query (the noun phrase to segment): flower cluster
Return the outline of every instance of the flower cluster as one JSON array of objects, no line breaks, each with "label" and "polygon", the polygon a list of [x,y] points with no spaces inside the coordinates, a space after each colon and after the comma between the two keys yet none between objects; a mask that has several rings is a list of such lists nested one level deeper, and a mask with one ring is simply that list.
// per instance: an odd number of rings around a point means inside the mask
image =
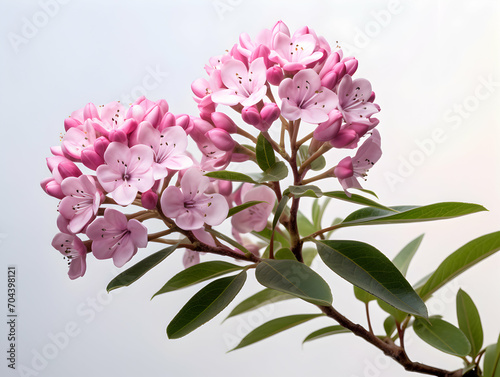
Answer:
[{"label": "flower cluster", "polygon": [[[278,183],[246,179],[233,190],[233,180],[208,178],[204,173],[225,170],[231,162],[259,161],[257,148],[238,143],[238,137],[257,144],[256,133],[262,135],[269,144],[294,170],[294,186],[324,178],[337,176],[344,190],[361,187],[358,181],[381,156],[380,137],[374,128],[379,122],[373,116],[379,111],[369,80],[352,78],[358,66],[356,58],[344,57],[340,48],[332,49],[325,40],[306,27],[299,29],[292,36],[284,22],[279,22],[270,30],[263,30],[253,41],[246,33],[226,54],[212,58],[205,68],[209,79],[199,78],[192,85],[200,116],[174,115],[165,100],[153,101],[141,97],[127,108],[117,101],[99,107],[91,103],[73,113],[64,122],[65,132],[60,145],[51,148],[52,156],[46,160],[52,176],[41,182],[42,187],[49,195],[60,199],[58,224],[59,232],[52,243],[70,262],[70,279],[80,277],[85,273],[87,252],[99,259],[112,258],[115,265],[121,267],[151,241],[169,243],[175,240],[162,238],[172,233],[182,233],[186,250],[184,261],[186,267],[199,261],[199,252],[209,251],[248,258],[247,251],[258,255],[261,244],[242,238],[240,234],[265,231],[276,202],[283,195]],[[318,177],[305,179],[311,163],[331,148],[352,150],[366,134],[370,134],[354,157],[346,157]],[[210,229],[227,219],[229,209],[236,207],[231,217],[232,235],[241,247],[225,245]],[[164,232],[149,234],[144,220],[159,219],[169,228]],[[234,110],[244,123],[252,127],[240,128],[231,116],[217,109],[220,105]],[[299,147],[309,140],[308,159],[297,166],[296,158]],[[125,214],[111,206],[143,206],[140,212]],[[271,140],[268,132],[271,127],[281,128],[280,142]],[[188,152],[189,139],[195,143],[201,155],[198,160]],[[298,141],[300,121],[308,124],[302,127],[309,135]],[[290,135],[289,152],[283,138],[286,132]],[[276,161],[267,161],[271,167]],[[87,236],[83,242],[80,235]]]}]

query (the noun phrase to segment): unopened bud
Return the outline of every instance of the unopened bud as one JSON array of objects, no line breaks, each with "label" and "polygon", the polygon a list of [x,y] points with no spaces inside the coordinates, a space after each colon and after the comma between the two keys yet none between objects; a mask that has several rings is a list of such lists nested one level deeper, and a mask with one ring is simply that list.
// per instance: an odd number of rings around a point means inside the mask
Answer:
[{"label": "unopened bud", "polygon": [[281,82],[283,80],[284,76],[283,70],[279,67],[275,66],[270,68],[266,71],[266,78],[268,82],[272,85],[278,86]]},{"label": "unopened bud", "polygon": [[237,126],[233,120],[227,115],[221,112],[215,112],[211,114],[211,119],[215,127],[222,129],[228,132],[229,133],[236,133],[237,131]]},{"label": "unopened bud", "polygon": [[256,126],[261,123],[262,120],[260,114],[258,110],[255,106],[250,106],[248,107],[244,107],[241,113],[241,114],[243,121],[251,125]]},{"label": "unopened bud", "polygon": [[145,209],[151,210],[155,209],[158,201],[158,195],[150,189],[150,190],[147,191],[142,193],[141,197],[141,201],[142,205]]},{"label": "unopened bud", "polygon": [[222,129],[218,128],[213,128],[205,134],[214,145],[219,149],[223,151],[232,151],[236,143],[232,138],[228,132]]}]

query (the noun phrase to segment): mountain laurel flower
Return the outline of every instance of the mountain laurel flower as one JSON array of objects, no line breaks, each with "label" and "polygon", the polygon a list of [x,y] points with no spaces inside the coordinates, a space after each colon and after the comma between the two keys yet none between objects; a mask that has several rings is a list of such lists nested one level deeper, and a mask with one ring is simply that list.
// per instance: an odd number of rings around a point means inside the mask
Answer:
[{"label": "mountain laurel flower", "polygon": [[104,216],[96,219],[89,225],[86,231],[87,236],[92,240],[92,252],[97,259],[105,259],[112,258],[116,267],[121,267],[131,259],[137,252],[138,248],[143,248],[147,246],[148,240],[147,228],[136,219],[127,220],[126,215],[112,208],[107,208],[104,212]]},{"label": "mountain laurel flower", "polygon": [[273,190],[266,186],[259,186],[253,187],[248,183],[244,183],[240,191],[241,203],[236,204],[242,204],[251,201],[261,201],[263,202],[250,207],[233,215],[231,219],[232,226],[240,233],[247,233],[253,231],[261,231],[266,227],[268,219],[274,206],[276,200],[276,196]]},{"label": "mountain laurel flower", "polygon": [[59,213],[69,221],[67,228],[71,233],[78,233],[94,218],[100,205],[104,198],[103,193],[96,187],[96,183],[94,177],[87,175],[82,175],[79,177],[68,177],[62,181],[61,188],[65,196],[61,201],[59,207]]},{"label": "mountain laurel flower", "polygon": [[371,135],[361,146],[353,158],[347,157],[340,161],[338,165],[334,169],[334,174],[338,179],[347,195],[350,197],[352,195],[346,190],[349,188],[363,188],[358,181],[358,178],[365,178],[369,169],[379,160],[382,154],[380,141],[381,141],[379,132],[377,130],[373,130]]},{"label": "mountain laurel flower", "polygon": [[86,271],[86,259],[87,249],[84,244],[77,236],[63,233],[58,233],[53,239],[52,246],[59,251],[60,251],[64,258],[68,260],[69,269],[68,274],[69,278],[73,280],[84,275]]},{"label": "mountain laurel flower", "polygon": [[266,94],[267,90],[266,81],[266,67],[263,58],[258,58],[250,63],[249,69],[244,63],[238,60],[232,59],[224,63],[221,68],[221,77],[223,82],[227,89],[223,89],[213,93],[211,97],[213,102],[226,105],[232,106],[240,103],[244,106],[250,106],[255,104],[262,100]]},{"label": "mountain laurel flower", "polygon": [[106,191],[110,193],[115,201],[121,205],[128,205],[132,203],[138,192],[144,192],[150,189],[154,183],[153,170],[152,166],[154,162],[154,154],[152,148],[145,145],[136,145],[130,148],[123,144],[116,142],[112,142],[105,151],[104,158],[106,164],[98,167],[96,172],[99,182]]},{"label": "mountain laurel flower", "polygon": [[306,69],[299,72],[293,78],[287,78],[282,81],[278,89],[279,96],[282,100],[281,113],[283,117],[291,121],[301,118],[305,122],[316,124],[326,122],[329,118],[328,113],[337,106],[338,102],[337,96],[333,91],[321,86],[321,81],[317,73],[311,69]]},{"label": "mountain laurel flower", "polygon": [[227,216],[229,208],[226,199],[222,195],[214,193],[209,195],[205,193],[209,187],[210,181],[208,177],[203,176],[201,172],[196,168],[190,168],[184,174],[180,183],[180,187],[171,186],[166,188],[161,197],[160,201],[162,211],[166,216],[174,219],[176,224],[182,229],[187,230],[193,230],[201,228],[205,223],[213,226],[218,225],[224,221]]}]

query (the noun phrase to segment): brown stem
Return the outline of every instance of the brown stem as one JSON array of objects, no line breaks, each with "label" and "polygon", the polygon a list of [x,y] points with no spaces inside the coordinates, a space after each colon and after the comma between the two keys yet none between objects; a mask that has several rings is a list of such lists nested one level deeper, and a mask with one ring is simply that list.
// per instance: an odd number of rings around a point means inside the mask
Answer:
[{"label": "brown stem", "polygon": [[382,350],[384,354],[390,357],[403,366],[405,370],[440,377],[462,377],[462,368],[454,371],[449,371],[416,362],[411,361],[403,348],[394,344],[391,342],[386,342],[379,338],[359,324],[354,323],[334,309],[332,306],[319,306],[323,313],[336,321],[342,326],[352,331],[355,335],[360,337],[369,343]]},{"label": "brown stem", "polygon": [[365,308],[367,320],[368,325],[370,334],[371,333],[374,334],[374,333],[371,322],[369,308],[369,302],[366,302],[365,304]]}]

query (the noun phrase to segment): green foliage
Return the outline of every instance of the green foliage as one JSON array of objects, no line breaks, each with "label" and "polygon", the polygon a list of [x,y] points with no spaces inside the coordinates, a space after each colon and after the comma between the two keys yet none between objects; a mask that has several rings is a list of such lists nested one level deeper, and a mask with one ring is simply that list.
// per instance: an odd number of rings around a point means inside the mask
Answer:
[{"label": "green foliage", "polygon": [[267,288],[266,288],[246,299],[236,306],[231,312],[226,319],[234,316],[252,311],[257,309],[266,305],[273,304],[277,302],[296,298],[295,296],[282,292]]},{"label": "green foliage", "polygon": [[250,201],[240,205],[230,208],[228,212],[227,218],[228,218],[236,214],[237,213],[242,211],[250,207],[254,206],[258,204],[263,203],[263,201]]},{"label": "green foliage", "polygon": [[306,337],[303,341],[303,343],[305,343],[314,340],[333,335],[345,333],[350,333],[350,330],[347,329],[339,325],[333,325],[335,326],[331,326],[324,328],[320,329],[312,333]]},{"label": "green foliage", "polygon": [[276,163],[276,159],[274,151],[271,143],[266,139],[262,133],[260,133],[257,139],[256,150],[256,155],[257,163],[264,172],[273,167]]},{"label": "green foliage", "polygon": [[483,343],[483,331],[480,318],[479,313],[474,303],[468,294],[464,291],[460,289],[457,294],[456,299],[456,304],[457,316],[459,327],[468,339],[471,345],[471,349],[470,356],[474,358],[479,354]]}]

